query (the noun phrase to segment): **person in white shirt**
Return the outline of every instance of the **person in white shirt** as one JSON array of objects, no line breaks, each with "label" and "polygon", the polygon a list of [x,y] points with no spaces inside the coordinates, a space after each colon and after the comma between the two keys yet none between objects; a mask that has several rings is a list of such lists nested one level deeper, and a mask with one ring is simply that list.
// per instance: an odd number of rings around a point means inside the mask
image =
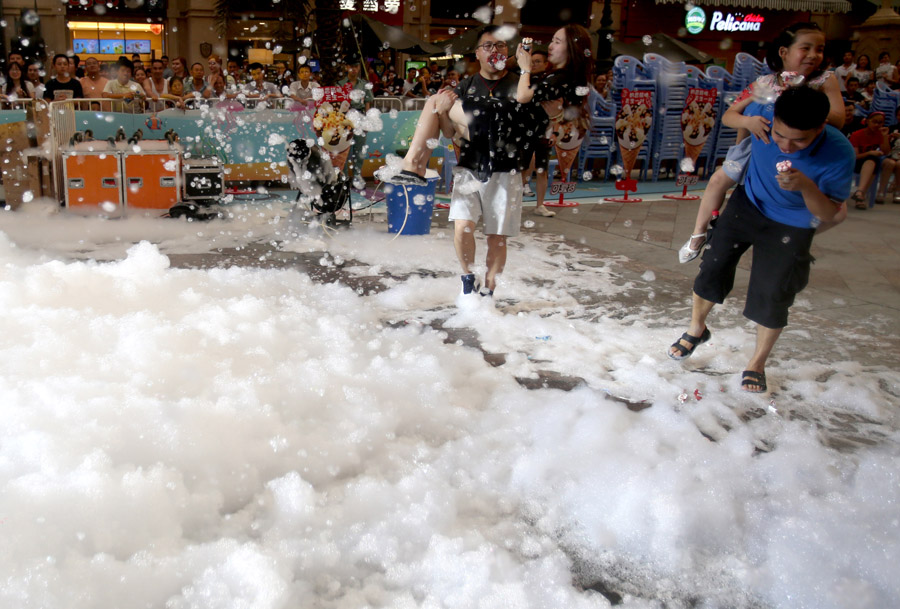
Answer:
[{"label": "person in white shirt", "polygon": [[856,65],[854,62],[854,53],[851,51],[846,51],[843,56],[843,64],[834,69],[835,75],[837,78],[840,89],[842,93],[846,91],[846,81],[851,72],[856,69]]},{"label": "person in white shirt", "polygon": [[312,73],[310,67],[306,65],[301,65],[297,71],[297,80],[290,84],[289,91],[289,96],[294,100],[306,106],[314,105],[314,97],[313,90],[322,87],[312,79]]},{"label": "person in white shirt", "polygon": [[119,60],[116,79],[110,81],[105,85],[103,97],[123,100],[112,104],[112,112],[140,113],[143,109],[142,102],[145,96],[143,87],[131,79],[133,63],[125,58]]},{"label": "person in white shirt", "polygon": [[255,62],[248,66],[251,77],[251,81],[244,88],[245,94],[248,99],[253,99],[261,101],[281,97],[276,85],[265,80],[265,76],[262,64]]}]

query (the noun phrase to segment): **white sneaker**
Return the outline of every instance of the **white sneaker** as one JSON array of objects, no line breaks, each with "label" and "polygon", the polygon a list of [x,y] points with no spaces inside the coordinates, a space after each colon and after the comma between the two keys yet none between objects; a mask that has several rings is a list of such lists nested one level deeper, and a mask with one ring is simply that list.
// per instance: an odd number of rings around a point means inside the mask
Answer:
[{"label": "white sneaker", "polygon": [[556,215],[555,211],[548,210],[544,205],[537,205],[533,213],[536,215],[546,217],[552,217]]},{"label": "white sneaker", "polygon": [[523,195],[528,197],[535,196],[535,194],[531,187],[529,183],[525,183],[523,187]]},{"label": "white sneaker", "polygon": [[[683,264],[695,259],[701,252],[706,242],[706,233],[696,235],[692,235],[682,247],[679,251],[679,262]],[[703,237],[703,238],[696,250],[690,247],[693,239]]]}]

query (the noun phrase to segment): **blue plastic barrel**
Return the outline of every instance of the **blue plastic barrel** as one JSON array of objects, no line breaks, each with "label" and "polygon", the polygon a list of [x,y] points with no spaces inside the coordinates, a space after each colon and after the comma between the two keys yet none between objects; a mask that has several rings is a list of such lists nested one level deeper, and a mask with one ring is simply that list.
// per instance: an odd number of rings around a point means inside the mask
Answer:
[{"label": "blue plastic barrel", "polygon": [[385,183],[388,226],[388,232],[406,235],[421,235],[430,233],[436,186],[440,176],[436,171],[430,169],[424,174],[428,184],[424,186],[412,186],[392,184],[389,182]]}]

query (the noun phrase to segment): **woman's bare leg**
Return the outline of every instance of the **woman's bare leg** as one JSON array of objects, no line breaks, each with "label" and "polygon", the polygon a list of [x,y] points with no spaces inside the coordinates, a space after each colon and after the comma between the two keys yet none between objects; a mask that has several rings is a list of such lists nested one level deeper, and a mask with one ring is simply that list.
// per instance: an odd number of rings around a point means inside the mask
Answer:
[{"label": "woman's bare leg", "polygon": [[457,132],[464,128],[463,135],[468,135],[465,127],[467,120],[460,101],[456,100],[445,110],[448,104],[447,100],[439,93],[428,98],[419,118],[410,146],[403,163],[403,169],[424,176],[427,167],[428,161],[432,154],[432,149],[428,147],[428,141],[439,137],[442,131],[446,134],[449,126],[446,119],[456,128]]}]

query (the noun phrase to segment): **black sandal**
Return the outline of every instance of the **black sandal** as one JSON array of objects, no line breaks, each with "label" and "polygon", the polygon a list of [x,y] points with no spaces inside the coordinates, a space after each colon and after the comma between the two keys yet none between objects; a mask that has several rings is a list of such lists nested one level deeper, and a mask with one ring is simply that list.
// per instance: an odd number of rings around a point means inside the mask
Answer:
[{"label": "black sandal", "polygon": [[856,209],[864,210],[868,209],[868,205],[865,202],[865,198],[864,194],[860,191],[856,191],[851,198],[855,203]]},{"label": "black sandal", "polygon": [[[670,348],[676,349],[679,353],[674,355],[671,351],[667,351],[668,357],[679,362],[691,356],[697,346],[708,341],[711,337],[711,332],[706,327],[700,337],[697,337],[684,333],[679,340],[672,344]],[[690,347],[686,347],[680,343],[682,340],[690,344]]]},{"label": "black sandal", "polygon": [[[749,393],[763,393],[767,391],[766,376],[764,372],[762,373],[750,370],[747,370],[742,373],[742,380],[741,385],[743,390]],[[746,388],[752,385],[760,387],[760,389],[752,390]]]}]

